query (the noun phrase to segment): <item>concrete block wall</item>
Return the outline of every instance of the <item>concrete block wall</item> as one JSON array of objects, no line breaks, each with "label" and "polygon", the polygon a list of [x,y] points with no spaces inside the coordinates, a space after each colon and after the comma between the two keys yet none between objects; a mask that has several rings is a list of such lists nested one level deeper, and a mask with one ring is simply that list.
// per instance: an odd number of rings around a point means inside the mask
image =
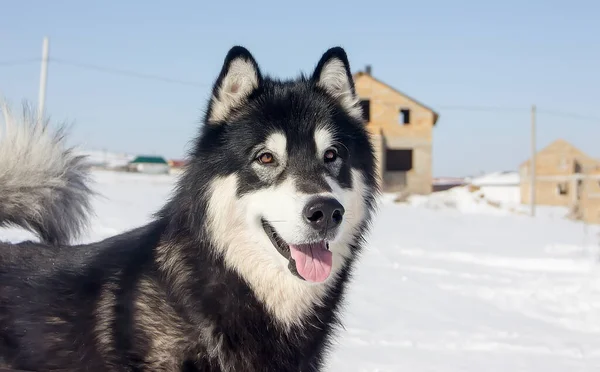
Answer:
[{"label": "concrete block wall", "polygon": [[[362,74],[355,78],[356,91],[360,98],[370,100],[370,120],[366,125],[373,137],[373,141],[378,158],[378,168],[383,190],[391,192],[402,191],[419,194],[428,194],[432,192],[432,134],[435,118],[435,113],[406,96],[366,74]],[[385,172],[385,151],[387,149],[413,149],[413,168],[405,174],[401,172]],[[400,109],[410,109],[410,123],[404,124],[400,122]]]}]

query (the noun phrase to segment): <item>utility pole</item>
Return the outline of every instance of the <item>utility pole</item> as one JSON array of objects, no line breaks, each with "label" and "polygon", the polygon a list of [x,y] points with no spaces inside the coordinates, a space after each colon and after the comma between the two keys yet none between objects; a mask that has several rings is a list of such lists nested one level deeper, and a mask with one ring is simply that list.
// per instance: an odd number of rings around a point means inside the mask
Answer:
[{"label": "utility pole", "polygon": [[49,42],[48,37],[44,37],[43,42],[42,55],[41,66],[40,81],[38,103],[38,122],[41,123],[44,119],[44,114],[46,94],[47,78],[48,64],[49,46]]},{"label": "utility pole", "polygon": [[536,200],[536,106],[532,104],[531,113],[531,150],[530,173],[530,206],[531,210],[530,212],[532,217],[535,216]]}]

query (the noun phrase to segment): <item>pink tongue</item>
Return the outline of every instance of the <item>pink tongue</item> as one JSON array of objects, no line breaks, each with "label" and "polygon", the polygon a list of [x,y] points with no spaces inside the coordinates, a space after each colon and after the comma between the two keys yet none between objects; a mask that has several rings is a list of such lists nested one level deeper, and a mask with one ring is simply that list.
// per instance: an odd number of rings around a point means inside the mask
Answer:
[{"label": "pink tongue", "polygon": [[299,245],[289,245],[291,253],[291,255],[295,262],[297,271],[305,280],[312,282],[321,282],[325,281],[331,272],[332,264],[332,253],[328,250],[325,242],[318,243]]}]

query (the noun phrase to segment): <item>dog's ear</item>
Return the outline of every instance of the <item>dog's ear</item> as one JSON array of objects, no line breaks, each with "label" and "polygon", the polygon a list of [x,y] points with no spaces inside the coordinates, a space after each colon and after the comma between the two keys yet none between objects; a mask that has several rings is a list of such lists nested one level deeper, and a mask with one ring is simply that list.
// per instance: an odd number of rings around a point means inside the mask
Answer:
[{"label": "dog's ear", "polygon": [[251,93],[261,85],[262,81],[262,77],[258,65],[252,55],[246,48],[239,46],[233,46],[226,55],[222,69],[214,85],[210,102],[207,113],[207,120],[212,123],[216,123],[223,122],[232,110],[243,104]]},{"label": "dog's ear", "polygon": [[348,60],[346,53],[342,47],[333,47],[325,52],[318,63],[312,76],[313,82],[319,87],[323,89],[336,99],[349,114],[362,121],[362,111],[359,103],[359,99],[355,91],[354,82],[352,77]]}]

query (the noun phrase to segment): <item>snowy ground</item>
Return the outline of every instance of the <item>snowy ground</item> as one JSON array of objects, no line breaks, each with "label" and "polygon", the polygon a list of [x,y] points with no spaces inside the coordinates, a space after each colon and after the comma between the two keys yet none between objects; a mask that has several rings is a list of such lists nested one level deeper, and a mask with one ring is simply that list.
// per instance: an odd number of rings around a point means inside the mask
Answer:
[{"label": "snowy ground", "polygon": [[[600,370],[600,266],[598,250],[598,228],[585,226],[562,218],[563,211],[539,208],[539,217],[534,219],[518,213],[505,205],[496,206],[476,201],[483,198],[462,188],[424,198],[416,198],[403,205],[385,201],[375,223],[368,248],[360,262],[348,298],[344,318],[345,330],[341,331],[330,359],[329,371],[503,371],[567,372]],[[169,194],[174,179],[170,176],[152,176],[96,172],[97,188],[103,195],[95,203],[97,215],[92,231],[82,240],[87,241],[103,238],[148,221]],[[0,238],[18,240],[31,237],[20,230],[0,230]]]}]

